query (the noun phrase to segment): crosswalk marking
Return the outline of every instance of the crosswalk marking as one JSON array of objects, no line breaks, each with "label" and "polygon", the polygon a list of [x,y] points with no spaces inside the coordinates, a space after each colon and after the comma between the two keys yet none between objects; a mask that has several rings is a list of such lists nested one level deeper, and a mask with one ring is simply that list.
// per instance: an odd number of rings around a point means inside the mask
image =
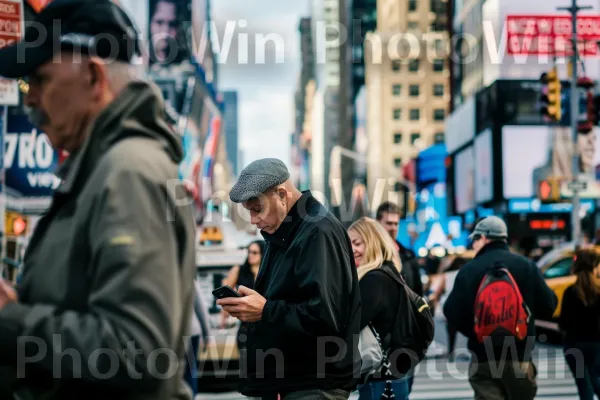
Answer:
[{"label": "crosswalk marking", "polygon": [[[468,379],[468,361],[459,361],[455,363],[450,363],[444,359],[428,359],[420,364],[416,373],[412,392],[409,400],[450,400],[473,399],[474,395]],[[537,379],[538,389],[536,399],[567,400],[575,400],[579,398],[571,373],[563,357],[560,357],[559,353],[555,353],[555,357],[549,356],[534,360],[538,371]]]}]

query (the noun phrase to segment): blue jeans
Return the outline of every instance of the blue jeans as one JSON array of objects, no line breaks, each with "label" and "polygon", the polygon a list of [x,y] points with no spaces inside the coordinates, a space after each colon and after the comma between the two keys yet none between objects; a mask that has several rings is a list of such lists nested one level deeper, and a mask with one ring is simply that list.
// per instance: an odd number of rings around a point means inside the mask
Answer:
[{"label": "blue jeans", "polygon": [[[359,400],[380,400],[386,385],[386,381],[375,381],[377,382],[372,382],[362,385],[360,385],[358,389],[359,393]],[[406,378],[405,378],[392,381],[392,387],[396,400],[408,400],[409,392],[408,383]]]},{"label": "blue jeans", "polygon": [[[200,338],[199,334],[190,338],[190,349],[188,349],[186,353],[186,357],[187,367],[185,371],[184,379],[191,389],[195,397],[199,389],[197,384],[198,378],[198,372],[197,357],[199,346]],[[189,360],[188,357],[189,356],[193,357],[193,359]]]},{"label": "blue jeans", "polygon": [[572,342],[565,344],[564,348],[566,361],[575,379],[579,395],[581,400],[594,400],[594,392],[600,399],[600,343],[592,342]]}]

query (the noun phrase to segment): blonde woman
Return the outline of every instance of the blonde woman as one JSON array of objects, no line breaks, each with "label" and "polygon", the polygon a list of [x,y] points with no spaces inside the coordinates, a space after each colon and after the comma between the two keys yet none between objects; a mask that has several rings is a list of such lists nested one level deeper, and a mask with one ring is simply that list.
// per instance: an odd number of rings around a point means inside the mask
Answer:
[{"label": "blonde woman", "polygon": [[[362,307],[360,328],[362,331],[370,322],[381,338],[391,333],[400,293],[395,281],[385,273],[380,273],[376,271],[385,264],[391,266],[401,274],[401,262],[392,239],[382,226],[373,219],[364,217],[355,222],[349,229],[348,233],[351,240],[359,280]],[[380,380],[372,380],[366,384],[359,386],[359,400],[379,400],[385,388],[385,377]],[[408,383],[406,379],[393,380],[392,387],[397,400],[408,400]]]}]

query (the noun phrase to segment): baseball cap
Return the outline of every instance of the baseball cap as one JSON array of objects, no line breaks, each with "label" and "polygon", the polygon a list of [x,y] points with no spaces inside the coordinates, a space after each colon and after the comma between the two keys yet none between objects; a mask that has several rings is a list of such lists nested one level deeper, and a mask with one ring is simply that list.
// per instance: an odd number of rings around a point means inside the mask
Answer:
[{"label": "baseball cap", "polygon": [[477,223],[473,231],[469,236],[470,239],[477,235],[482,235],[490,239],[500,239],[508,237],[507,227],[504,221],[500,218],[496,216],[488,216]]},{"label": "baseball cap", "polygon": [[289,179],[290,174],[286,166],[281,160],[273,158],[265,158],[253,162],[243,169],[237,182],[232,188],[230,192],[230,198],[233,203],[241,203],[250,199],[258,197],[269,189],[281,184]]},{"label": "baseball cap", "polygon": [[20,78],[30,74],[60,51],[79,51],[83,54],[90,55],[109,60],[132,61],[136,55],[141,55],[141,46],[139,36],[132,21],[122,8],[110,0],[54,0],[39,13],[33,21],[27,23],[24,34],[18,43],[0,49],[0,76],[8,78]]}]

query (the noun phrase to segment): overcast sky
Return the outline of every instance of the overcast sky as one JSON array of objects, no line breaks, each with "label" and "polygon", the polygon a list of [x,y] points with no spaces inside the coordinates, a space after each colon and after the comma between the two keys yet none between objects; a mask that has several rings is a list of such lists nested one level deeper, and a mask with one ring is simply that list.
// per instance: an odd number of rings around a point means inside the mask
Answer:
[{"label": "overcast sky", "polygon": [[[290,159],[290,135],[294,128],[294,93],[300,67],[299,38],[298,26],[300,17],[309,15],[308,0],[254,0],[250,1],[230,0],[218,0],[211,2],[213,19],[218,25],[217,39],[221,47],[222,63],[218,64],[220,90],[238,90],[239,106],[239,145],[244,154],[242,162],[246,164],[256,159],[266,157],[276,157],[282,159],[289,167]],[[271,42],[267,44],[264,64],[257,64],[255,56],[257,45],[255,38],[260,34],[281,37],[278,55],[280,59],[276,60],[275,44]],[[225,52],[227,41],[227,33],[231,39],[229,51]],[[247,63],[242,63],[244,54],[248,54]],[[246,20],[247,26],[240,24],[240,20]],[[246,37],[248,45],[243,45]]]}]

